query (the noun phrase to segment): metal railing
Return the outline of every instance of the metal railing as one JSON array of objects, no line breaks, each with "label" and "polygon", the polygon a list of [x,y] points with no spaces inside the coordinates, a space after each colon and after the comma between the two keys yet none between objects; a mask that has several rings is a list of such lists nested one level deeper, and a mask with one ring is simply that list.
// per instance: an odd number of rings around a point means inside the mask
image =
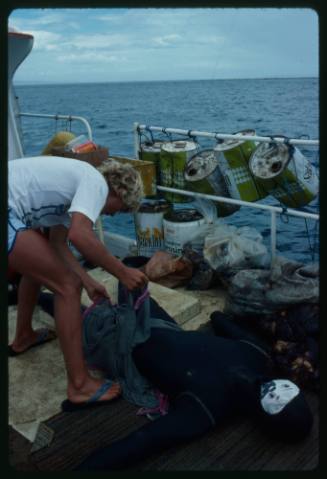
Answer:
[{"label": "metal railing", "polygon": [[[218,202],[242,206],[269,211],[271,215],[270,229],[271,243],[271,258],[273,262],[276,255],[277,227],[276,229],[276,214],[287,214],[291,216],[299,217],[316,220],[319,220],[319,214],[311,213],[294,209],[249,202],[242,200],[184,190],[157,185],[158,191],[173,193],[196,198],[202,198]],[[271,142],[272,140],[277,143],[286,143],[296,145],[319,146],[319,140],[297,139],[291,139],[280,136],[273,137],[269,136],[264,136],[229,134],[210,132],[206,132],[194,130],[186,130],[153,126],[149,126],[142,124],[134,123],[134,137],[135,157],[139,158],[140,138],[139,133],[142,131],[158,132],[166,134],[172,133],[192,137],[197,137],[199,136],[216,139],[235,139],[239,138],[243,140],[249,140],[261,142]]]},{"label": "metal railing", "polygon": [[[21,117],[26,117],[47,118],[57,120],[61,119],[69,121],[69,122],[74,121],[78,121],[84,124],[86,128],[89,140],[93,140],[93,136],[91,127],[89,123],[84,117],[68,115],[57,115],[29,113],[20,112],[19,115]],[[103,228],[102,221],[101,222],[101,215],[96,221],[95,226],[95,230],[101,242],[105,244]]]},{"label": "metal railing", "polygon": [[[174,134],[192,137],[202,137],[211,138],[217,140],[234,139],[250,140],[260,142],[267,142],[286,143],[296,145],[319,146],[319,140],[299,139],[292,139],[280,136],[263,136],[219,133],[194,130],[187,130],[154,126],[149,126],[144,124],[134,123],[134,141],[135,157],[139,158],[140,137],[139,132],[144,131],[157,132],[167,134]],[[271,215],[270,229],[271,233],[271,252],[272,262],[276,254],[276,242],[277,238],[276,223],[276,214],[287,214],[291,216],[299,217],[316,220],[319,220],[319,215],[294,209],[268,205],[214,195],[212,195],[157,185],[158,191],[168,192],[196,198],[197,197],[223,203],[231,204],[269,211]],[[79,121],[85,125],[89,138],[92,142],[93,137],[91,127],[88,121],[84,118],[79,116],[65,115],[58,115],[27,113],[21,112],[18,116],[25,117],[48,118],[56,120]],[[103,231],[101,221],[97,224],[100,238],[104,243]]]},{"label": "metal railing", "polygon": [[26,113],[22,112],[18,114],[21,117],[27,117],[44,118],[48,118],[50,119],[57,120],[61,119],[69,121],[69,122],[74,121],[79,121],[83,123],[86,128],[89,140],[93,140],[92,130],[90,125],[88,121],[84,118],[79,116],[63,115],[38,114],[34,113]]}]

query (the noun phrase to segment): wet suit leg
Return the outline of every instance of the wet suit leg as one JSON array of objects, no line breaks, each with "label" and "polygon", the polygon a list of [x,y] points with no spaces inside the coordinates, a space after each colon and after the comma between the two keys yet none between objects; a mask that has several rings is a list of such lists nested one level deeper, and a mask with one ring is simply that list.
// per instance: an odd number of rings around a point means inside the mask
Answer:
[{"label": "wet suit leg", "polygon": [[130,467],[137,462],[148,457],[152,454],[177,445],[203,435],[214,426],[208,415],[196,401],[191,397],[187,395],[182,395],[171,404],[169,413],[144,426],[121,440],[117,441],[106,447],[97,450],[84,460],[75,470],[80,471],[91,471],[112,470]]}]

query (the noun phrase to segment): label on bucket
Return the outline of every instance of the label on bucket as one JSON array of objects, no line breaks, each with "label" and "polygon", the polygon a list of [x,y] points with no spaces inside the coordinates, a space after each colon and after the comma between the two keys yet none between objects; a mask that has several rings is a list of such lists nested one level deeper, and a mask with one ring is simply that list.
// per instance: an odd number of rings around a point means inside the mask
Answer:
[{"label": "label on bucket", "polygon": [[260,184],[253,177],[248,166],[248,162],[252,152],[255,150],[256,146],[254,142],[246,141],[224,150],[221,150],[218,145],[215,150],[221,171],[224,177],[230,196],[233,198],[251,202],[264,198],[267,194]]},{"label": "label on bucket", "polygon": [[307,158],[295,147],[282,144],[262,144],[255,151],[250,160],[250,167],[255,175],[258,177],[266,191],[277,199],[286,206],[297,207],[303,206],[309,203],[317,196],[319,187],[319,181],[313,166]]},{"label": "label on bucket", "polygon": [[[188,141],[182,142],[167,142],[163,144],[160,155],[160,173],[161,185],[178,189],[187,189],[187,184],[184,175],[184,171],[187,163],[197,150],[198,145],[194,142]],[[193,198],[177,194],[166,192],[164,194],[166,199],[169,201],[178,203],[191,201]]]},{"label": "label on bucket", "polygon": [[134,214],[135,223],[137,246],[139,255],[150,257],[157,251],[165,249],[164,242],[163,219],[163,210],[162,205],[160,205],[161,211],[154,212],[153,210],[149,212],[138,212]]}]

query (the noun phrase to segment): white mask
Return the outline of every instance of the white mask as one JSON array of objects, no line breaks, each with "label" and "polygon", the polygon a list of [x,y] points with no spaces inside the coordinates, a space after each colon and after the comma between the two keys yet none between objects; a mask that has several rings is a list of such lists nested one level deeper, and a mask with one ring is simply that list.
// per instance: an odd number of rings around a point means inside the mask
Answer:
[{"label": "white mask", "polygon": [[261,404],[265,412],[272,415],[280,412],[292,399],[298,395],[300,391],[298,387],[292,382],[288,380],[281,379],[277,379],[262,384],[260,390],[261,400]]}]

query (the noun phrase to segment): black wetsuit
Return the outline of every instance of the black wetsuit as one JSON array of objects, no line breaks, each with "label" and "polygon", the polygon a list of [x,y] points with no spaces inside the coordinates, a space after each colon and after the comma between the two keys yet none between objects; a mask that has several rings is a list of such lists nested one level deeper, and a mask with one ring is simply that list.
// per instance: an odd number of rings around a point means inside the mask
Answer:
[{"label": "black wetsuit", "polygon": [[[148,423],[125,438],[96,451],[79,465],[76,470],[93,470],[116,469],[128,467],[153,453],[200,436],[241,410],[249,413],[257,406],[244,385],[247,381],[269,376],[271,364],[268,354],[254,338],[217,312],[212,315],[212,323],[217,337],[203,332],[152,328],[150,339],[133,349],[133,357],[138,370],[161,391],[169,396],[170,405],[168,414]],[[253,391],[252,385],[248,390]]]}]

